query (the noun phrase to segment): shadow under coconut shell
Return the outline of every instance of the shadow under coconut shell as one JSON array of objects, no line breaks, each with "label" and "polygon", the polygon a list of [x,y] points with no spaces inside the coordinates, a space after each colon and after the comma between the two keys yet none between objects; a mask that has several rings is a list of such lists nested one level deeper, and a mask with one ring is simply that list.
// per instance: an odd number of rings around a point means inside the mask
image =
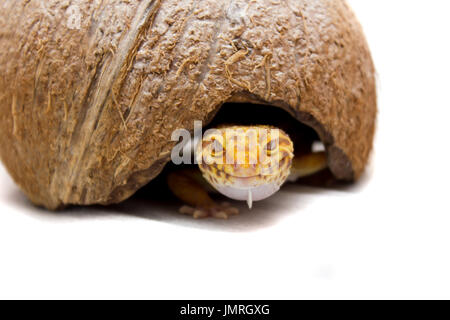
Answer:
[{"label": "shadow under coconut shell", "polygon": [[[240,214],[227,220],[207,219],[196,220],[191,217],[179,214],[178,210],[183,204],[176,199],[167,188],[163,177],[138,191],[134,196],[123,203],[102,208],[102,210],[110,213],[130,215],[135,217],[200,229],[215,229],[220,231],[237,232],[242,232],[266,228],[275,224],[280,220],[292,214],[301,214],[302,210],[307,208],[312,199],[311,195],[325,193],[330,190],[347,193],[348,184],[343,184],[336,181],[328,170],[294,184],[286,184],[278,193],[266,200],[254,203],[254,207],[250,211],[245,202],[231,201],[220,195],[215,195],[214,198],[219,202],[227,201],[239,209]],[[309,196],[302,198],[302,195]]]},{"label": "shadow under coconut shell", "polygon": [[[275,225],[279,221],[293,214],[301,214],[313,202],[315,197],[328,192],[341,192],[347,194],[358,192],[367,182],[370,177],[363,177],[359,183],[350,185],[338,183],[332,179],[327,171],[308,179],[304,179],[298,183],[285,185],[277,194],[262,202],[256,202],[253,209],[249,210],[244,202],[232,202],[233,206],[238,207],[241,213],[237,216],[232,217],[228,220],[208,219],[196,220],[189,216],[185,216],[178,213],[178,209],[181,204],[162,185],[157,183],[146,186],[129,199],[119,204],[107,206],[74,206],[55,212],[33,206],[17,188],[8,196],[9,200],[25,210],[22,210],[38,219],[42,219],[65,223],[87,219],[94,219],[135,218],[181,226],[188,228],[204,229],[231,232],[246,232],[266,228]],[[324,179],[329,178],[324,187]]]},{"label": "shadow under coconut shell", "polygon": [[231,232],[244,232],[266,228],[275,224],[289,212],[300,210],[308,204],[304,201],[294,202],[285,200],[293,193],[319,193],[320,189],[297,186],[302,191],[293,191],[291,186],[289,186],[290,191],[286,192],[282,191],[270,199],[256,204],[252,211],[247,208],[244,202],[232,202],[233,206],[239,208],[240,214],[227,220],[213,219],[193,219],[192,217],[179,214],[177,209],[181,206],[179,202],[167,199],[158,199],[137,195],[119,204],[107,206],[73,206],[57,211],[51,211],[33,205],[20,190],[16,189],[8,195],[8,199],[28,215],[38,220],[44,220],[59,223],[70,223],[83,220],[116,219],[141,219],[180,226],[188,228],[204,229]]}]

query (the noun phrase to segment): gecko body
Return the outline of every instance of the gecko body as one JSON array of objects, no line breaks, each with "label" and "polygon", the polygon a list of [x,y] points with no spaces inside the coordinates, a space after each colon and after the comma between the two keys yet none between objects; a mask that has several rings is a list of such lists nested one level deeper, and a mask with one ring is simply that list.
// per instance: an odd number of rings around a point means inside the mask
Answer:
[{"label": "gecko body", "polygon": [[300,178],[319,172],[327,167],[327,160],[325,152],[312,152],[301,155],[294,155],[294,146],[293,142],[287,133],[278,127],[262,126],[222,126],[215,129],[208,130],[196,147],[196,158],[199,170],[190,170],[176,171],[169,174],[168,179],[168,184],[173,193],[186,204],[180,209],[180,213],[192,215],[196,218],[212,217],[225,219],[232,215],[238,214],[238,210],[227,203],[217,203],[208,195],[212,189],[233,200],[247,201],[249,208],[253,207],[253,202],[264,200],[276,193],[286,181],[294,181]]}]

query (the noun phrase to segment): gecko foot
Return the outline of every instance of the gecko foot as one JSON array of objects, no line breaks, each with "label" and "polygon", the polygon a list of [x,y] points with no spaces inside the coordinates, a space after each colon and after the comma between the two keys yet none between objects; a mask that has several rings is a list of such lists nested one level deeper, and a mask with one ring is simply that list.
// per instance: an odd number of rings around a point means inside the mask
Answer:
[{"label": "gecko foot", "polygon": [[231,206],[231,203],[224,202],[211,207],[198,207],[196,208],[188,206],[184,206],[180,208],[179,212],[186,215],[190,215],[197,219],[207,218],[210,217],[220,219],[227,219],[231,216],[238,215],[240,211],[236,208]]}]

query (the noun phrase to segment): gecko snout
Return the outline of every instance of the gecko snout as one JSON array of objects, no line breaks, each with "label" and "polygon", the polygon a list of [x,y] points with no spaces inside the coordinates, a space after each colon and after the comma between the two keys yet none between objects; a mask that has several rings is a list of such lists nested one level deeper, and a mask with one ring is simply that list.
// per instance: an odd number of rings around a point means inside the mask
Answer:
[{"label": "gecko snout", "polygon": [[278,191],[289,175],[293,157],[293,142],[284,131],[266,126],[232,126],[221,129],[217,129],[205,135],[202,141],[197,147],[197,161],[205,179],[219,192],[232,199],[246,201],[251,209],[253,201],[259,201],[269,197]]}]

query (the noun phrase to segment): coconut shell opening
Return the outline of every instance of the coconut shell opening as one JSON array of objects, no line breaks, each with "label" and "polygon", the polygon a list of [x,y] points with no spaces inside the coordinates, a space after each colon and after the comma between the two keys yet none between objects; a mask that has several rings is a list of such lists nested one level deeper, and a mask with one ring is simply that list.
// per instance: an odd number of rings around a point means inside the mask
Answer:
[{"label": "coconut shell opening", "polygon": [[[295,152],[298,154],[304,154],[310,152],[315,142],[319,142],[323,144],[327,152],[329,159],[329,169],[336,180],[346,181],[349,182],[354,180],[354,175],[350,160],[339,148],[334,145],[332,137],[314,117],[307,113],[297,112],[288,106],[281,103],[276,105],[270,104],[261,100],[249,93],[238,93],[238,94],[212,112],[205,121],[203,130],[216,127],[223,124],[238,125],[268,125],[281,128],[290,135],[294,142]],[[166,158],[159,161],[147,171],[139,172],[132,178],[135,182],[131,184],[132,188],[137,190],[142,187],[143,183],[148,179],[152,180],[162,172],[166,165],[171,164],[171,159]],[[325,186],[330,180],[330,175],[320,173],[313,177],[309,177],[301,181],[320,186]],[[118,189],[111,195],[112,199],[124,197],[123,190]],[[167,170],[173,170],[172,166]],[[158,185],[162,182],[158,180]]]}]

